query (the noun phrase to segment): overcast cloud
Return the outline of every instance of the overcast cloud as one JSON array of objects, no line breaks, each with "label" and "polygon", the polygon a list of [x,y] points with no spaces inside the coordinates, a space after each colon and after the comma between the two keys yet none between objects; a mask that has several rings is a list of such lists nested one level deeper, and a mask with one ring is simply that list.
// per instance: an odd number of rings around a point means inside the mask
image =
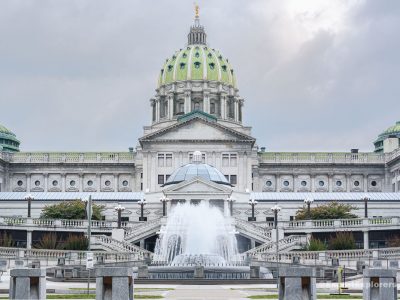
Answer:
[{"label": "overcast cloud", "polygon": [[[400,0],[209,0],[199,2],[201,9],[201,22],[206,28],[210,45],[221,50],[230,60],[235,69],[241,96],[246,100],[244,114],[245,124],[252,126],[258,145],[277,151],[346,151],[353,147],[368,151],[373,149],[372,142],[380,132],[400,119]],[[22,142],[22,151],[125,151],[130,146],[135,146],[142,133],[142,126],[150,124],[150,112],[149,99],[154,96],[157,75],[165,59],[185,45],[187,32],[193,21],[193,1],[103,0],[1,0],[0,5],[0,123],[14,131]]]}]

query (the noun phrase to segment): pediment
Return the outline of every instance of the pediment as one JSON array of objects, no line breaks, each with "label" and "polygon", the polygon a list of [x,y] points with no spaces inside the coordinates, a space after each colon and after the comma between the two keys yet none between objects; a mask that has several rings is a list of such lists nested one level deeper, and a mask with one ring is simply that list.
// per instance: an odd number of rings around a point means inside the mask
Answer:
[{"label": "pediment", "polygon": [[252,137],[217,123],[218,122],[211,122],[200,117],[195,117],[186,121],[177,123],[147,135],[141,138],[139,142],[155,142],[178,141],[196,141],[200,142],[207,141],[230,141],[254,143],[255,139]]},{"label": "pediment", "polygon": [[168,187],[164,189],[164,193],[168,194],[172,193],[193,193],[200,194],[198,193],[205,194],[221,194],[231,193],[231,187],[227,186],[210,181],[206,181],[199,177],[196,177],[191,180],[179,183]]}]

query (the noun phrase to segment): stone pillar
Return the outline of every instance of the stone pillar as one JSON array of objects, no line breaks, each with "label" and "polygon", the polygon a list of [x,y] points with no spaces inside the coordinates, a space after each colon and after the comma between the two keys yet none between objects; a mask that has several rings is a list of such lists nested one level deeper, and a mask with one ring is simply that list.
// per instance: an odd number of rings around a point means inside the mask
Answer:
[{"label": "stone pillar", "polygon": [[139,242],[140,248],[144,249],[145,245],[145,239],[141,239]]},{"label": "stone pillar", "polygon": [[351,179],[350,181],[351,177],[351,174],[349,173],[347,174],[346,175],[346,192],[350,192],[351,184]]},{"label": "stone pillar", "polygon": [[238,118],[239,106],[238,107],[239,103],[239,102],[237,98],[235,98],[234,101],[234,119],[237,123],[238,122]]},{"label": "stone pillar", "polygon": [[363,232],[363,241],[364,249],[369,249],[369,231],[367,230]]},{"label": "stone pillar", "polygon": [[148,267],[147,265],[143,265],[138,267],[138,278],[143,279],[145,279],[149,278],[149,274]]},{"label": "stone pillar", "polygon": [[172,93],[167,96],[168,102],[168,119],[173,119],[173,104],[174,106],[173,100],[174,96],[173,93]]},{"label": "stone pillar", "polygon": [[47,192],[48,190],[48,173],[44,173],[43,176],[44,174],[44,191]]},{"label": "stone pillar", "polygon": [[316,272],[314,268],[304,267],[290,267],[288,268],[284,268],[279,271],[279,300],[287,300],[291,299],[302,300],[316,300]]},{"label": "stone pillar", "polygon": [[27,249],[31,249],[32,245],[32,231],[27,230],[27,238],[26,247]]},{"label": "stone pillar", "polygon": [[46,269],[25,269],[12,269],[10,272],[10,280],[9,299],[46,299]]},{"label": "stone pillar", "polygon": [[363,177],[364,181],[363,184],[363,188],[364,192],[368,192],[368,175],[366,174],[364,174],[364,179]]},{"label": "stone pillar", "polygon": [[225,120],[227,119],[227,115],[226,100],[226,96],[225,94],[221,94],[221,118]]},{"label": "stone pillar", "polygon": [[[115,173],[114,176],[114,192],[118,192],[118,177],[119,177],[117,173]],[[133,185],[133,182],[132,183]]]},{"label": "stone pillar", "polygon": [[386,300],[397,299],[397,285],[396,278],[397,270],[379,269],[364,269],[363,274],[363,300]]},{"label": "stone pillar", "polygon": [[204,95],[203,100],[204,98],[203,107],[203,111],[209,114],[210,112],[210,103],[209,92],[203,92],[203,97]]},{"label": "stone pillar", "polygon": [[160,99],[156,99],[155,106],[156,104],[156,122],[159,122],[160,120]]},{"label": "stone pillar", "polygon": [[79,174],[79,180],[78,184],[79,192],[83,192],[83,188],[84,184],[83,180],[84,176],[81,172],[81,174]]},{"label": "stone pillar", "polygon": [[203,279],[204,277],[204,266],[195,266],[194,271],[194,278],[197,279]]},{"label": "stone pillar", "polygon": [[133,300],[133,277],[132,268],[126,267],[108,267],[104,268],[96,268],[96,300],[128,299]]},{"label": "stone pillar", "polygon": [[62,192],[66,192],[66,175],[67,174],[63,173],[61,175],[62,180],[60,181],[62,181],[61,186]]},{"label": "stone pillar", "polygon": [[260,266],[250,266],[250,279],[260,279]]},{"label": "stone pillar", "polygon": [[250,241],[251,245],[251,249],[255,248],[256,247],[256,243],[254,239],[251,239]]},{"label": "stone pillar", "polygon": [[185,91],[184,106],[184,113],[186,114],[190,112],[191,110],[191,91],[189,90],[190,91]]},{"label": "stone pillar", "polygon": [[[31,188],[31,175],[32,174],[28,173],[26,175],[26,182],[27,192],[30,192]],[[10,192],[12,189],[12,185],[11,187],[12,181],[12,175],[10,175],[9,188]]]}]

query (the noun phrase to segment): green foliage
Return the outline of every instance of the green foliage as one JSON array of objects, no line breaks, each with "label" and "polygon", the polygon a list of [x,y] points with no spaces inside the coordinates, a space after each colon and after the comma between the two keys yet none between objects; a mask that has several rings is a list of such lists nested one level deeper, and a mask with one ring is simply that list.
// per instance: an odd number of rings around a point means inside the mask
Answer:
[{"label": "green foliage", "polygon": [[66,240],[62,245],[62,249],[67,250],[87,250],[88,248],[88,239],[84,236],[82,235],[70,234]]},{"label": "green foliage", "polygon": [[322,251],[327,250],[327,247],[325,243],[318,239],[312,238],[311,238],[307,245],[305,249],[307,251]]},{"label": "green foliage", "polygon": [[[315,220],[324,219],[346,219],[357,218],[357,216],[350,211],[357,209],[353,206],[348,204],[339,203],[335,201],[326,204],[320,205],[313,207],[311,207],[310,211],[311,215],[311,219]],[[303,220],[308,219],[308,209],[306,205],[299,209],[296,213],[296,220]]]},{"label": "green foliage", "polygon": [[33,245],[34,248],[39,249],[52,249],[52,250],[61,248],[60,247],[61,243],[62,242],[57,239],[57,234],[52,232],[50,233],[44,234],[41,238],[37,243]]},{"label": "green foliage", "polygon": [[15,242],[12,237],[12,236],[8,234],[5,232],[2,233],[4,234],[0,234],[0,247],[13,247],[15,246]]},{"label": "green foliage", "polygon": [[354,235],[350,232],[337,232],[336,235],[331,237],[328,243],[328,249],[333,250],[347,250],[356,249],[356,245]]},{"label": "green foliage", "polygon": [[[87,217],[86,215],[85,204],[83,201],[77,200],[71,201],[66,201],[56,204],[50,205],[46,205],[42,211],[40,218],[55,219],[86,219]],[[101,205],[92,204],[92,220],[101,220],[102,212],[105,208],[105,206]]]}]

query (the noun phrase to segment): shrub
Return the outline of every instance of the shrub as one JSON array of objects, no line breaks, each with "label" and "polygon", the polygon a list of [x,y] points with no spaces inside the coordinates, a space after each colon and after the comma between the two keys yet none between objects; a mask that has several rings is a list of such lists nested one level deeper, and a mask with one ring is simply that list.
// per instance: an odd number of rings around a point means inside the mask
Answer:
[{"label": "shrub", "polygon": [[[72,201],[67,201],[56,204],[50,205],[46,205],[43,210],[40,217],[42,218],[55,219],[87,219],[85,207],[85,202],[78,200],[74,200]],[[92,204],[92,220],[101,220],[102,211],[104,210],[105,206],[101,205]]]},{"label": "shrub", "polygon": [[[344,219],[357,218],[357,216],[350,211],[357,209],[353,206],[348,204],[344,204],[334,201],[326,204],[316,206],[310,208],[311,219],[315,220],[320,219]],[[296,220],[303,220],[308,219],[308,210],[307,206],[304,206],[296,212]]]},{"label": "shrub", "polygon": [[318,239],[312,238],[311,238],[307,245],[305,249],[307,251],[323,251],[327,249],[327,247],[325,243]]},{"label": "shrub", "polygon": [[8,234],[5,232],[2,233],[4,234],[0,234],[0,247],[13,247],[15,246],[15,242],[12,237],[12,236]]},{"label": "shrub", "polygon": [[352,233],[350,232],[338,232],[337,231],[336,236],[331,237],[328,243],[328,248],[331,250],[347,250],[356,249],[356,245],[354,237]]},{"label": "shrub", "polygon": [[57,238],[57,234],[55,233],[46,233],[48,234],[44,234],[39,241],[35,244],[34,243],[34,248],[39,249],[59,249],[61,245],[61,243]]},{"label": "shrub", "polygon": [[394,235],[396,236],[391,236],[388,240],[388,246],[391,247],[400,247],[400,236],[398,235]]},{"label": "shrub", "polygon": [[66,240],[62,245],[62,249],[67,250],[87,250],[88,248],[88,240],[85,236],[81,235],[76,235],[70,234]]}]

